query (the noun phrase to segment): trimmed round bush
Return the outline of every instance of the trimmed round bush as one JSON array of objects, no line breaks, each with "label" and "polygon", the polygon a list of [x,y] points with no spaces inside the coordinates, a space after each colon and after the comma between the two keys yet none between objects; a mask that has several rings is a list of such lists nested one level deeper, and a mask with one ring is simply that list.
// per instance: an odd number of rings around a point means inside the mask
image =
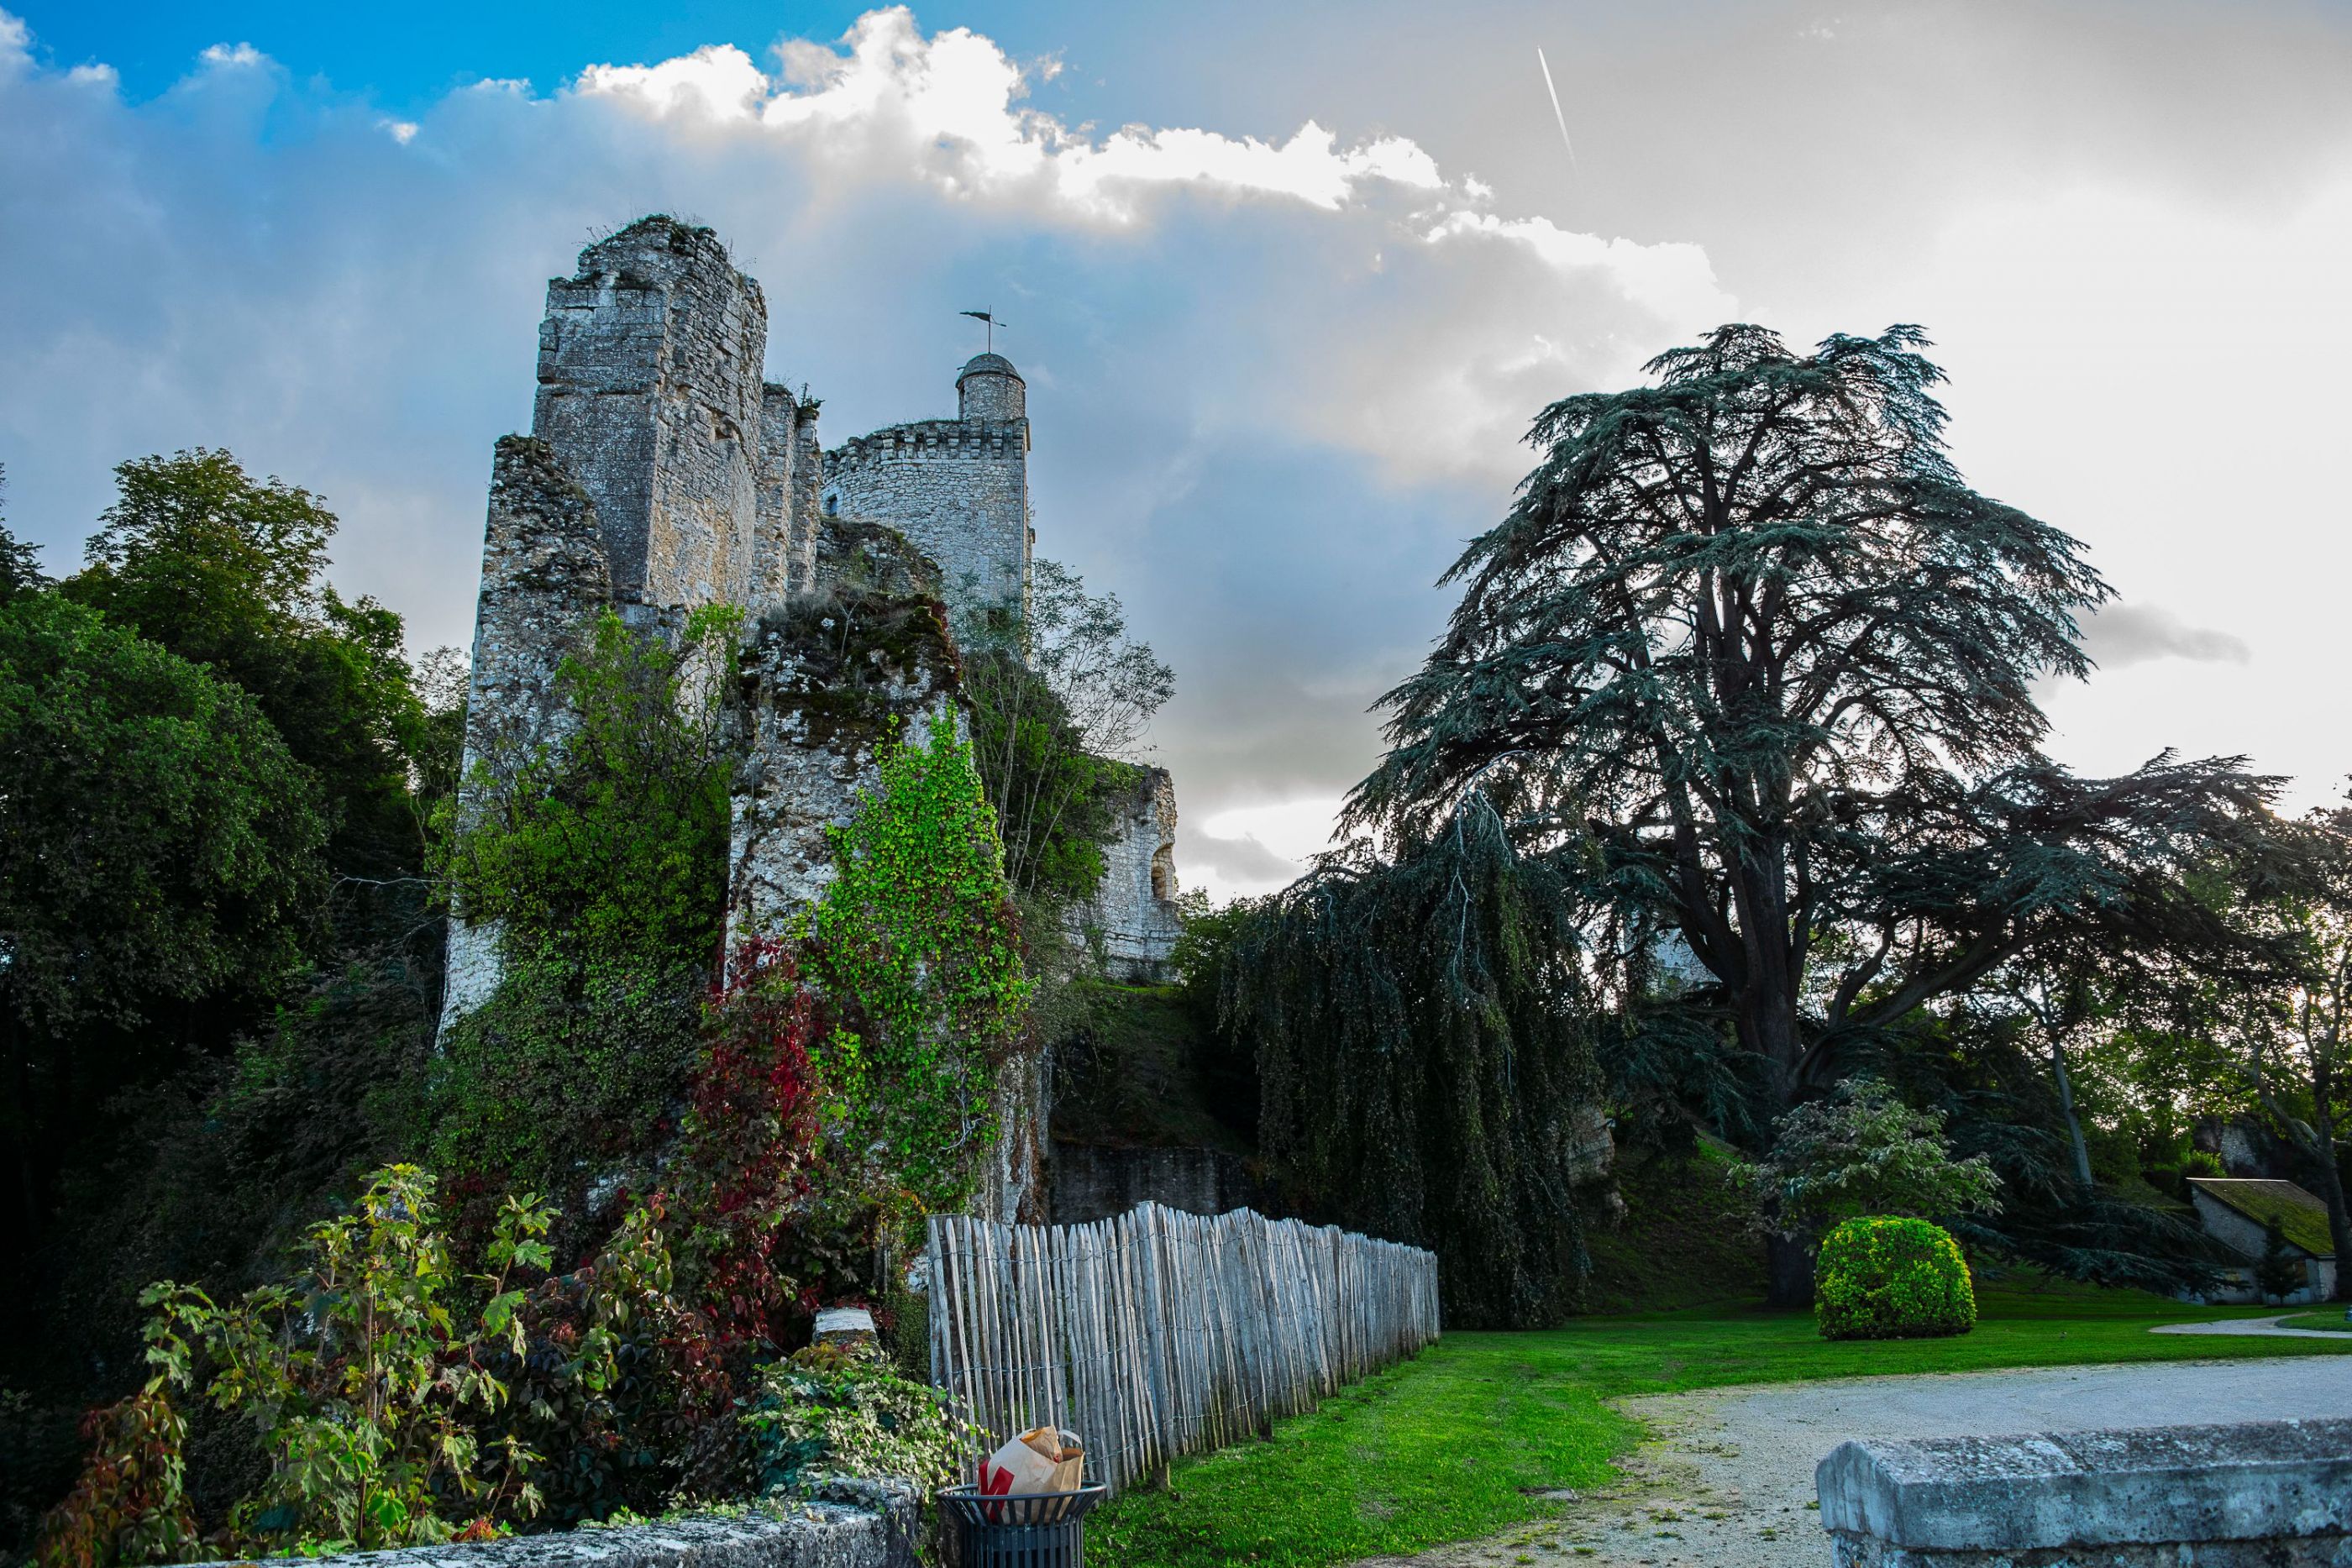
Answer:
[{"label": "trimmed round bush", "polygon": [[1971,1280],[1960,1249],[1948,1232],[1927,1221],[1909,1218],[1869,1217],[1843,1221],[1824,1238],[1815,1267],[1816,1316],[1820,1334],[1832,1340],[1927,1337],[1964,1334],[1973,1327],[1977,1315]]}]

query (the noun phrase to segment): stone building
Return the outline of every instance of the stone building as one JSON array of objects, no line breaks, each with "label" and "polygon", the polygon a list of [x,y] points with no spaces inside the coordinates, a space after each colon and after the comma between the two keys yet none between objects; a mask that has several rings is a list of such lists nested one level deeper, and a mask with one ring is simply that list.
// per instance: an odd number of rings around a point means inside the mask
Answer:
[{"label": "stone building", "polygon": [[2288,1295],[2286,1301],[2325,1301],[2334,1297],[2338,1266],[2326,1202],[2294,1183],[2278,1178],[2191,1177],[2189,1183],[2193,1207],[2202,1229],[2245,1261],[2242,1267],[2224,1270],[2212,1299],[2228,1301],[2260,1301],[2253,1269],[2264,1255],[2269,1223],[2278,1222],[2284,1249],[2301,1270],[2305,1284]]},{"label": "stone building", "polygon": [[[779,929],[833,877],[825,829],[847,820],[858,792],[877,781],[877,747],[894,724],[914,731],[940,716],[964,722],[951,621],[1026,605],[1032,546],[1025,382],[1003,355],[977,355],[957,378],[958,416],[894,426],[823,451],[815,402],[767,378],[767,303],[711,231],[657,215],[583,249],[572,277],[551,280],[540,340],[531,434],[501,439],[493,462],[467,724],[465,777],[561,741],[566,718],[555,672],[608,608],[630,625],[675,638],[696,610],[726,604],[744,610],[742,753],[735,784],[727,917],[731,936]],[[1173,896],[1173,792],[1162,773],[1096,917],[1139,963],[1162,961],[1174,927],[1157,904]],[[499,933],[459,912],[451,924],[444,1027],[484,1002],[499,982]],[[1008,1095],[1000,1179],[982,1207],[1009,1215],[1034,1204],[1036,1085]]]}]

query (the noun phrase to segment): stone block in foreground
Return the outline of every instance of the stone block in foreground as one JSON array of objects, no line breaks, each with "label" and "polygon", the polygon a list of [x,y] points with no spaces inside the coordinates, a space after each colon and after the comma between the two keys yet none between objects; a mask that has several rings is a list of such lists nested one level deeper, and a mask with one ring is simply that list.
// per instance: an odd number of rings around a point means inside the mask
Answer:
[{"label": "stone block in foreground", "polygon": [[1838,1568],[2352,1568],[2352,1420],[2331,1419],[2144,1428],[2011,1437],[1847,1442],[1822,1460],[1815,1474],[1822,1524],[1832,1534]]},{"label": "stone block in foreground", "polygon": [[910,1485],[893,1481],[838,1481],[826,1486],[828,1500],[769,1502],[735,1513],[703,1514],[617,1528],[591,1528],[488,1542],[355,1552],[299,1561],[304,1568],[917,1568],[918,1494]]}]

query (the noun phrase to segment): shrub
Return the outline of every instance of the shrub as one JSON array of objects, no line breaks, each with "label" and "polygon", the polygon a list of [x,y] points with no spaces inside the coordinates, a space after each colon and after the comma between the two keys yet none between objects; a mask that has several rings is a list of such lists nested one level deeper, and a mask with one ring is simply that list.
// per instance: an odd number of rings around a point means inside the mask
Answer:
[{"label": "shrub", "polygon": [[761,1392],[742,1418],[753,1446],[755,1473],[761,1491],[792,1490],[833,1475],[903,1477],[927,1489],[956,1480],[968,1428],[953,1416],[944,1394],[904,1376],[878,1349],[835,1344],[813,1345],[763,1369]]},{"label": "shrub", "polygon": [[1968,1266],[1955,1239],[1941,1228],[1920,1218],[1870,1217],[1845,1220],[1831,1231],[1822,1242],[1816,1267],[1816,1317],[1821,1335],[1832,1339],[1937,1337],[1969,1333],[1976,1321],[1976,1307]]},{"label": "shrub", "polygon": [[1779,1119],[1770,1155],[1754,1164],[1735,1166],[1731,1177],[1752,1195],[1759,1228],[1800,1241],[1846,1219],[1867,1216],[1948,1217],[1968,1211],[1998,1213],[2000,1182],[1985,1155],[1954,1159],[1941,1112],[1913,1110],[1888,1083],[1860,1076],[1840,1084],[1831,1098],[1801,1105]]},{"label": "shrub", "polygon": [[758,938],[739,946],[727,979],[712,995],[707,1014],[705,1051],[688,1085],[686,1119],[671,1170],[671,1191],[683,1222],[679,1253],[690,1295],[723,1343],[772,1351],[785,1339],[788,1322],[814,1313],[817,1291],[790,1268],[798,1231],[808,1228],[822,1090],[811,1051],[825,1027],[814,998],[801,983],[791,957],[775,942]]},{"label": "shrub", "polygon": [[[552,1486],[559,1522],[657,1502],[676,1489],[734,1484],[741,1472],[731,1394],[700,1320],[671,1296],[671,1262],[654,1207],[635,1208],[597,1259],[570,1274],[523,1283],[552,1262],[545,1236],[557,1217],[528,1196],[505,1200],[477,1272],[465,1271],[441,1223],[431,1175],[398,1165],[376,1173],[350,1212],[310,1228],[299,1273],[219,1305],[195,1287],[163,1281],[145,1291],[148,1382],[87,1425],[93,1452],[79,1485],[47,1519],[37,1556],[43,1568],[103,1568],[221,1553],[253,1555],[430,1544],[500,1534],[542,1515]],[[194,1508],[184,1406],[201,1401],[251,1422],[268,1472],[206,1532]]]}]

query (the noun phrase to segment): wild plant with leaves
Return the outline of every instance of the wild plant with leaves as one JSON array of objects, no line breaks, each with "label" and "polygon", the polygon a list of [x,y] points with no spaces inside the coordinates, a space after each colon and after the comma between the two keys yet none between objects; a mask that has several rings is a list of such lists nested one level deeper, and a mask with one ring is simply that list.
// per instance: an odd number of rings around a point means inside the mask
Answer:
[{"label": "wild plant with leaves", "polygon": [[[91,1419],[92,1458],[80,1483],[47,1521],[39,1557],[50,1568],[89,1568],[183,1559],[214,1550],[248,1555],[371,1549],[491,1537],[539,1519],[552,1495],[559,1523],[660,1502],[683,1485],[723,1489],[740,1484],[740,1446],[731,1418],[735,1391],[698,1318],[677,1300],[657,1207],[635,1207],[589,1265],[550,1277],[552,1212],[529,1195],[507,1197],[489,1228],[478,1271],[464,1270],[443,1223],[431,1175],[398,1165],[376,1173],[348,1211],[310,1228],[297,1278],[220,1303],[197,1287],[164,1281],[145,1291],[148,1380],[136,1394]],[[198,1399],[252,1424],[268,1474],[210,1529],[196,1518],[186,1472],[186,1407]]]},{"label": "wild plant with leaves", "polygon": [[1954,1157],[1940,1113],[1912,1109],[1890,1085],[1872,1077],[1855,1077],[1842,1083],[1828,1097],[1799,1106],[1779,1119],[1770,1153],[1759,1162],[1736,1164],[1729,1175],[1754,1203],[1758,1227],[1811,1249],[1822,1234],[1845,1219],[1876,1215],[1939,1220],[1966,1212],[1999,1212],[2000,1180],[1986,1156]]},{"label": "wild plant with leaves", "polygon": [[[499,1345],[520,1356],[524,1342],[515,1270],[543,1270],[551,1260],[543,1237],[552,1216],[526,1198],[509,1198],[497,1219],[486,1257],[491,1272],[463,1281],[438,1223],[431,1177],[409,1166],[381,1171],[346,1214],[311,1228],[298,1282],[261,1288],[223,1305],[197,1287],[161,1281],[142,1296],[151,1311],[147,1358],[155,1374],[100,1438],[173,1437],[178,1400],[199,1397],[252,1418],[271,1469],[261,1488],[231,1509],[221,1543],[239,1552],[268,1552],[299,1545],[356,1550],[442,1542],[502,1516],[529,1518],[540,1504],[529,1474],[537,1456],[511,1439],[486,1448],[477,1428],[504,1403],[507,1388],[481,1364],[481,1353]],[[134,1560],[122,1552],[177,1545],[188,1517],[163,1496],[144,1502],[145,1518],[117,1524],[112,1544],[96,1540],[87,1521],[129,1511],[104,1491],[122,1465],[120,1454],[99,1453],[84,1486],[59,1509],[46,1535],[44,1561],[62,1565]],[[184,1465],[174,1454],[145,1458],[144,1467]],[[461,1307],[470,1282],[478,1305]]]},{"label": "wild plant with leaves", "polygon": [[741,1419],[751,1445],[757,1490],[791,1492],[835,1476],[902,1478],[928,1490],[960,1479],[961,1459],[980,1433],[957,1416],[946,1394],[900,1374],[885,1355],[874,1348],[829,1343],[809,1346],[767,1366]]}]

